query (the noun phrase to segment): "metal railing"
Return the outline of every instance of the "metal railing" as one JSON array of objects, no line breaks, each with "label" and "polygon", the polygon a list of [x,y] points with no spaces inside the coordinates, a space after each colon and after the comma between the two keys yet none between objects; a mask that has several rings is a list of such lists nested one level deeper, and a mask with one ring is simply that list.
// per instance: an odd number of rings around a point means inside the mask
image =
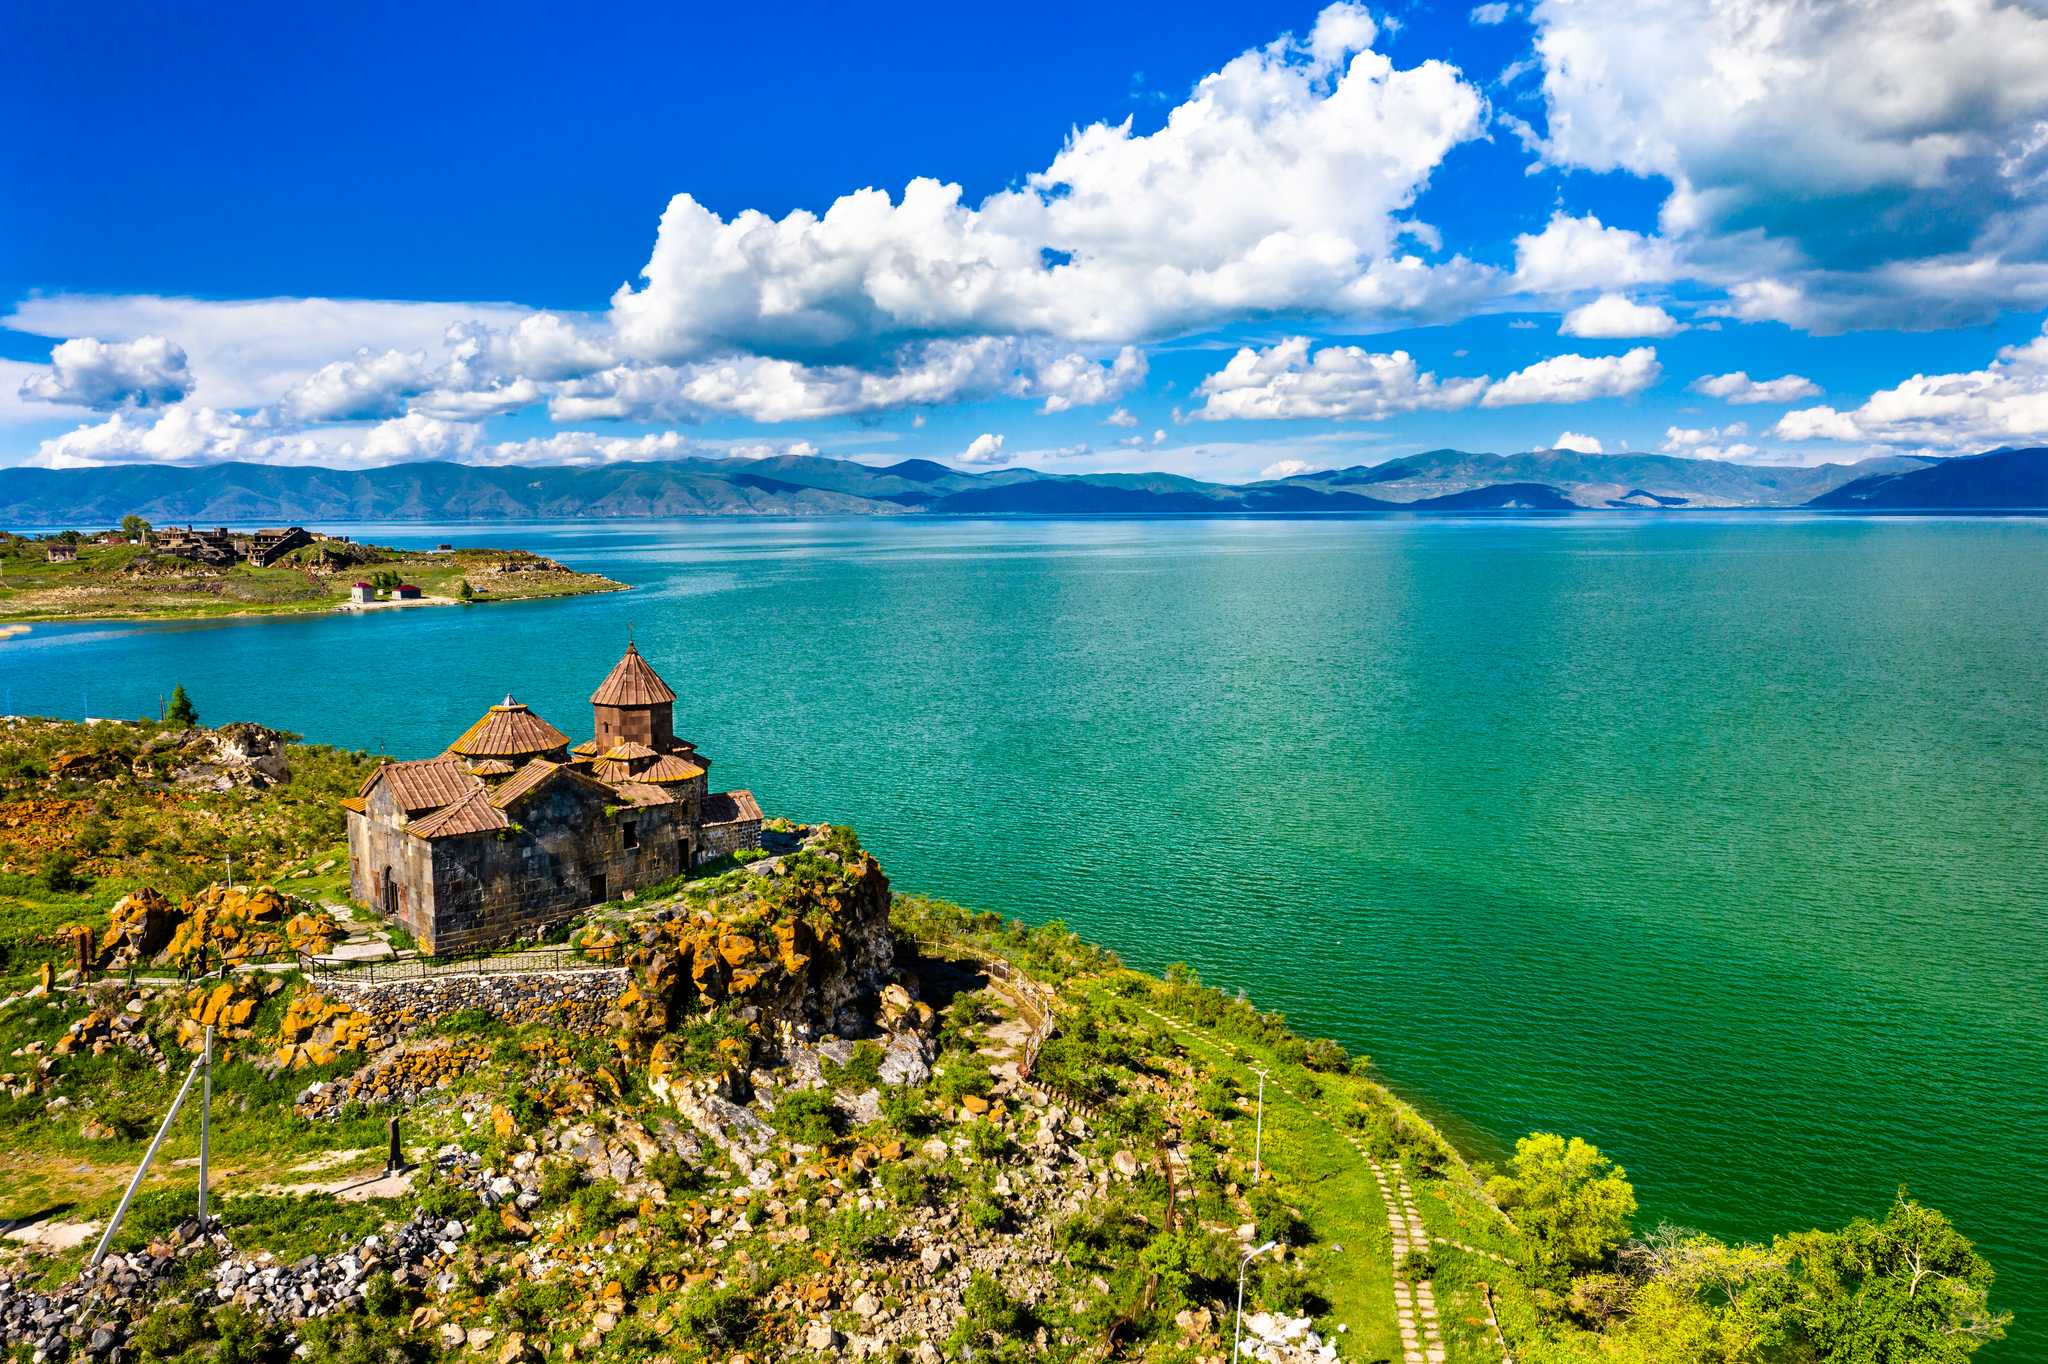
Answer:
[{"label": "metal railing", "polygon": [[618,965],[620,953],[614,948],[587,950],[564,946],[551,946],[496,952],[455,955],[421,956],[397,960],[361,961],[298,952],[297,965],[302,974],[314,982],[371,985],[449,977],[571,972],[610,969]]}]

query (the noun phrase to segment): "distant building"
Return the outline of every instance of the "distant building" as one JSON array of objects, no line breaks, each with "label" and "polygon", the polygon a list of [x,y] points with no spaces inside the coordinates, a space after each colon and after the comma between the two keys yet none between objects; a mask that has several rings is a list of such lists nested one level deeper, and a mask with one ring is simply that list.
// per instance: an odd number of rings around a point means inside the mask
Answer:
[{"label": "distant building", "polygon": [[632,645],[591,698],[596,737],[571,749],[566,735],[508,695],[434,759],[383,763],[346,805],[352,894],[400,922],[429,953],[471,950],[538,936],[587,907],[673,876],[691,865],[759,843],[763,813],[748,790],[706,793],[709,760],[673,733],[674,693]]},{"label": "distant building", "polygon": [[228,566],[243,557],[243,551],[238,547],[234,536],[224,527],[201,531],[187,526],[183,528],[168,528],[155,532],[155,546],[159,552],[213,566]]},{"label": "distant building", "polygon": [[400,583],[394,590],[394,596],[400,600],[419,600],[422,595],[421,589],[415,585],[407,583]]},{"label": "distant building", "polygon": [[255,531],[248,539],[247,560],[253,567],[270,567],[296,549],[312,544],[314,539],[304,527],[293,526],[284,528],[262,529]]},{"label": "distant building", "polygon": [[360,605],[375,602],[375,589],[372,584],[364,581],[358,581],[351,586],[350,593],[350,603]]},{"label": "distant building", "polygon": [[47,560],[52,563],[65,563],[76,562],[78,558],[78,551],[75,543],[60,540],[49,542],[46,553]]}]

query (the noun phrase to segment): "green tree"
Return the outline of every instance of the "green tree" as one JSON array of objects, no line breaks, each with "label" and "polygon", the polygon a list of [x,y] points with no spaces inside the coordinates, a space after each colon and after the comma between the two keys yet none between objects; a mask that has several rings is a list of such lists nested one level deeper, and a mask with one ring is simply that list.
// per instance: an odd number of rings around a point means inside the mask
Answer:
[{"label": "green tree", "polygon": [[168,723],[187,728],[196,727],[199,722],[198,714],[183,685],[178,683],[174,689],[164,716]]},{"label": "green tree", "polygon": [[1965,1360],[1987,1342],[2001,1338],[2010,1315],[1993,1313],[1988,1302],[1994,1274],[1990,1265],[1941,1213],[1914,1202],[1902,1188],[1883,1222],[1861,1217],[1839,1232],[1808,1232],[1781,1239],[1777,1248],[1788,1253],[1793,1270],[1785,1313],[1794,1329],[1810,1343],[1814,1357],[1836,1364],[1951,1364]]},{"label": "green tree", "polygon": [[1606,1265],[1627,1234],[1638,1203],[1624,1171],[1584,1140],[1540,1131],[1518,1141],[1508,1172],[1488,1180],[1488,1191],[1530,1239],[1535,1258],[1541,1266],[1563,1274]]},{"label": "green tree", "polygon": [[151,523],[138,514],[130,513],[122,518],[119,527],[123,535],[132,540],[147,534],[151,529]]},{"label": "green tree", "polygon": [[466,602],[474,599],[475,593],[470,581],[465,578],[461,580],[457,595],[460,600]]}]

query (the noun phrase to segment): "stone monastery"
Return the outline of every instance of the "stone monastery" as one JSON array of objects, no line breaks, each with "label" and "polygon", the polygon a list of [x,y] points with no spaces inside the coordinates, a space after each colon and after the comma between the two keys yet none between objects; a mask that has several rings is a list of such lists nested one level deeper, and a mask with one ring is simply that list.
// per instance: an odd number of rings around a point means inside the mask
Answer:
[{"label": "stone monastery", "polygon": [[706,794],[708,759],[673,733],[674,694],[631,643],[592,697],[596,737],[571,749],[566,735],[511,697],[492,707],[437,758],[381,764],[346,806],[353,895],[399,922],[428,954],[467,951],[538,936],[584,908],[668,878],[697,863],[760,843],[762,811],[748,790]]}]

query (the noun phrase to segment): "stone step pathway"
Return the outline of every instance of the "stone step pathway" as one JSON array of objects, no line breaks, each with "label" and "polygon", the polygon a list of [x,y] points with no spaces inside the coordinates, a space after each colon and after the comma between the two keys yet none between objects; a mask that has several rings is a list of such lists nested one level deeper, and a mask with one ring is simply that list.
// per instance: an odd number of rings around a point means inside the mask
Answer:
[{"label": "stone step pathway", "polygon": [[1427,1278],[1411,1282],[1404,1262],[1411,1250],[1426,1248],[1430,1239],[1414,1201],[1413,1192],[1398,1161],[1392,1164],[1392,1176],[1356,1137],[1346,1135],[1348,1141],[1369,1166],[1389,1210],[1395,1302],[1406,1364],[1442,1364],[1446,1356],[1439,1328],[1433,1282]]},{"label": "stone step pathway", "polygon": [[[1371,1167],[1379,1187],[1391,1234],[1396,1319],[1402,1343],[1403,1364],[1444,1364],[1445,1354],[1436,1326],[1433,1286],[1425,1281],[1420,1287],[1421,1297],[1407,1284],[1401,1263],[1409,1244],[1408,1226],[1411,1222],[1418,1241],[1423,1235],[1420,1220],[1411,1205],[1401,1212],[1384,1174],[1356,1138],[1345,1133],[1346,1138]],[[1241,1063],[1251,1064],[1239,1046],[1135,1001],[1125,1001],[1178,1034],[1200,1040],[1221,1049]],[[1337,1131],[1327,1115],[1268,1071],[1267,1083],[1326,1124]],[[1418,1306],[1426,1302],[1426,1316],[1418,1313]]]},{"label": "stone step pathway", "polygon": [[[1391,1237],[1396,1318],[1402,1342],[1403,1364],[1445,1364],[1447,1353],[1440,1329],[1433,1280],[1409,1281],[1402,1264],[1409,1250],[1434,1242],[1511,1267],[1514,1262],[1505,1256],[1444,1237],[1430,1235],[1423,1222],[1412,1190],[1399,1163],[1391,1163],[1391,1176],[1357,1136],[1339,1127],[1330,1117],[1269,1073],[1267,1083],[1280,1091],[1344,1138],[1370,1169],[1381,1194]],[[1124,1001],[1183,1036],[1198,1039],[1249,1066],[1253,1060],[1237,1045],[1131,999]],[[1503,1364],[1513,1364],[1496,1321],[1494,1329],[1503,1353]]]}]

